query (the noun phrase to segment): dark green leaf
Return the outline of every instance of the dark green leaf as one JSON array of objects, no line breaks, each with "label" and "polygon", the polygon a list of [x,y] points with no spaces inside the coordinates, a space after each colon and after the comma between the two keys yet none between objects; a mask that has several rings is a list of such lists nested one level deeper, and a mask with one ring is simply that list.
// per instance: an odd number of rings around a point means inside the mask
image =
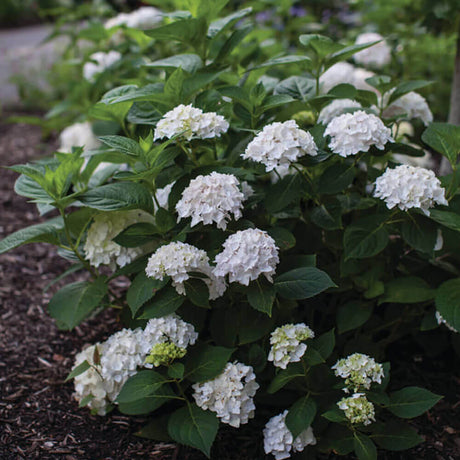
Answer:
[{"label": "dark green leaf", "polygon": [[362,433],[355,431],[354,434],[354,449],[357,456],[359,460],[377,460],[377,451],[376,447],[370,438]]},{"label": "dark green leaf", "polygon": [[160,388],[165,382],[165,377],[153,370],[141,370],[129,378],[123,386],[116,400],[117,403],[129,403],[143,398],[150,395]]},{"label": "dark green leaf", "polygon": [[419,416],[433,407],[442,397],[422,388],[416,387],[407,387],[390,394],[390,403],[386,408],[395,415],[402,418],[413,418]]},{"label": "dark green leaf", "polygon": [[344,245],[345,259],[356,259],[372,257],[382,251],[387,246],[389,236],[383,222],[373,216],[372,217],[363,219],[347,227],[344,234]]},{"label": "dark green leaf", "polygon": [[201,382],[215,378],[217,376],[221,373],[228,362],[235,349],[200,344],[201,345],[191,348],[187,355],[185,374],[186,378],[194,382]]},{"label": "dark green leaf", "polygon": [[139,144],[135,141],[129,138],[121,136],[115,135],[108,136],[104,136],[98,137],[102,142],[115,150],[128,155],[139,156],[143,156],[143,151]]},{"label": "dark green leaf", "polygon": [[155,390],[150,394],[139,399],[124,403],[118,403],[118,409],[123,413],[129,415],[136,415],[147,414],[154,411],[170,400],[177,398],[169,385],[162,385],[156,390]]},{"label": "dark green leaf", "polygon": [[145,304],[149,300],[163,287],[167,284],[168,278],[166,277],[162,280],[158,280],[147,277],[144,271],[141,271],[134,279],[128,289],[126,296],[127,302],[131,310],[132,316],[134,317],[141,306]]},{"label": "dark green leaf", "polygon": [[437,290],[435,300],[437,310],[439,311],[445,321],[452,327],[458,331],[460,331],[460,278],[452,279],[443,283]]},{"label": "dark green leaf", "polygon": [[247,291],[247,296],[249,304],[255,309],[270,316],[271,316],[273,304],[276,296],[276,291],[273,284],[267,282],[262,279],[257,279],[250,284]]},{"label": "dark green leaf", "polygon": [[319,181],[319,192],[323,194],[335,194],[343,191],[353,182],[355,175],[355,169],[352,164],[351,166],[344,163],[337,163],[326,169],[322,174]]},{"label": "dark green leaf", "polygon": [[287,369],[279,372],[272,381],[269,386],[267,390],[268,394],[273,394],[282,388],[294,379],[300,377],[305,377],[305,373],[303,367],[301,363],[293,363],[288,365]]},{"label": "dark green leaf", "polygon": [[267,194],[265,201],[265,206],[269,212],[274,213],[282,210],[292,202],[301,198],[304,193],[304,183],[299,173],[294,175],[290,175],[280,180],[269,188]]},{"label": "dark green leaf", "polygon": [[377,425],[374,432],[370,437],[382,448],[393,451],[401,451],[409,449],[423,442],[423,438],[417,434],[417,431],[413,428],[406,424],[401,422],[397,422],[387,421],[386,423]]},{"label": "dark green leaf", "polygon": [[310,366],[312,366],[324,363],[329,357],[331,355],[335,345],[335,339],[334,328],[311,341],[308,341],[307,349],[305,353],[304,358]]},{"label": "dark green leaf", "polygon": [[424,132],[422,135],[422,140],[432,148],[446,157],[452,165],[456,164],[458,156],[460,153],[460,126],[456,126],[451,124],[436,122],[431,124]]},{"label": "dark green leaf", "polygon": [[413,248],[421,252],[429,254],[433,253],[437,238],[437,228],[435,224],[426,217],[415,215],[412,218],[403,222],[401,230],[401,234],[404,240]]},{"label": "dark green leaf", "polygon": [[150,63],[145,64],[146,67],[161,68],[169,69],[174,68],[181,68],[185,71],[189,73],[194,73],[198,70],[203,67],[203,63],[201,59],[198,55],[194,54],[180,54],[155,61]]},{"label": "dark green leaf", "polygon": [[433,299],[435,295],[435,291],[421,278],[413,276],[405,276],[407,277],[396,278],[385,284],[385,294],[379,301],[379,303],[391,302],[396,303],[417,303]]},{"label": "dark green leaf", "polygon": [[162,317],[173,313],[182,305],[186,298],[185,296],[179,295],[173,287],[168,288],[163,290],[150,301],[145,304],[143,313],[138,317],[141,319],[148,319]]},{"label": "dark green leaf", "polygon": [[460,231],[460,215],[450,211],[445,211],[436,209],[430,210],[430,218],[438,223],[456,231]]},{"label": "dark green leaf", "polygon": [[285,421],[286,425],[295,439],[298,436],[312,424],[316,414],[316,403],[310,396],[304,396],[295,402],[291,408],[290,408]]},{"label": "dark green leaf", "polygon": [[85,360],[71,371],[66,378],[65,381],[66,382],[72,379],[85,372],[91,367],[89,363]]},{"label": "dark green leaf", "polygon": [[203,280],[190,278],[190,279],[184,282],[185,289],[187,298],[196,306],[205,308],[209,308],[209,288]]},{"label": "dark green leaf", "polygon": [[138,247],[153,241],[153,236],[159,233],[157,228],[153,224],[146,222],[141,222],[132,225],[126,228],[113,239],[116,243],[124,247]]},{"label": "dark green leaf", "polygon": [[293,98],[298,99],[302,101],[306,101],[309,96],[314,93],[315,87],[315,80],[310,78],[299,76],[292,76],[284,80],[283,80],[276,85],[274,90],[274,94],[285,94]]},{"label": "dark green leaf", "polygon": [[364,324],[371,316],[373,309],[371,304],[369,304],[356,300],[345,303],[338,308],[336,321],[338,328],[340,334],[357,328]]},{"label": "dark green leaf", "polygon": [[283,227],[273,227],[268,230],[268,234],[274,239],[276,244],[280,250],[287,250],[292,248],[296,245],[296,240],[294,236],[290,231]]}]

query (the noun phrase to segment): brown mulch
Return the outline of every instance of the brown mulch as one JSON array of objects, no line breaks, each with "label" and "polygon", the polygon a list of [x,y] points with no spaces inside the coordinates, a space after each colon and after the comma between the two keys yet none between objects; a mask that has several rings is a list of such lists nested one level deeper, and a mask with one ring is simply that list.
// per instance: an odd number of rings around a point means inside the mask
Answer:
[{"label": "brown mulch", "polygon": [[[72,383],[63,383],[73,363],[75,355],[85,344],[103,340],[120,326],[113,311],[107,311],[70,332],[60,332],[45,310],[56,285],[43,294],[43,288],[68,266],[68,262],[58,256],[52,246],[33,243],[0,256],[0,388],[0,459],[65,459],[112,459],[201,460],[206,458],[193,450],[142,439],[134,435],[145,419],[138,417],[126,417],[116,411],[106,417],[91,416],[87,409],[79,409],[72,397]],[[440,359],[420,356],[400,368],[405,370],[400,381],[423,386],[446,397],[429,413],[415,420],[413,424],[426,439],[425,443],[408,452],[383,454],[378,458],[393,459],[460,459],[460,379],[451,372],[460,361],[449,353]],[[0,164],[7,165],[27,162],[39,156],[51,153],[56,146],[56,139],[42,140],[39,128],[19,124],[11,126],[0,122]],[[0,172],[0,238],[16,230],[40,221],[35,206],[13,192],[13,187],[17,174],[4,168]],[[259,438],[252,433],[250,427],[246,427],[235,435],[235,430],[221,430],[212,457],[220,460],[260,460],[264,457],[252,447]],[[332,455],[321,458],[336,458]]]}]

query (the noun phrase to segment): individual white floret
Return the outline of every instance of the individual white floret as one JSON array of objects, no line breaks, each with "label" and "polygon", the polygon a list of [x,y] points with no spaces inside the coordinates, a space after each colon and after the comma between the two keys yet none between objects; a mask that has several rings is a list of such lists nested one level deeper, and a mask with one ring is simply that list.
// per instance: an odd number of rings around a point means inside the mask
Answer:
[{"label": "individual white floret", "polygon": [[146,270],[147,276],[156,279],[161,280],[166,276],[170,276],[174,287],[179,294],[185,295],[185,289],[184,282],[190,278],[189,272],[200,272],[208,277],[202,280],[207,284],[211,300],[220,297],[224,292],[226,288],[225,280],[215,275],[212,270],[209,264],[209,259],[205,251],[199,249],[189,244],[180,242],[173,242],[166,245],[162,246],[149,258]]},{"label": "individual white floret", "polygon": [[248,423],[248,420],[254,417],[255,406],[253,400],[253,398],[259,386],[255,380],[256,377],[251,366],[247,366],[241,363],[236,362],[234,363],[227,363],[222,373],[212,380],[202,383],[197,383],[192,386],[194,392],[193,396],[198,406],[204,410],[210,410],[216,413],[218,418],[223,422],[237,428],[241,425]]},{"label": "individual white floret", "polygon": [[375,42],[380,40],[380,42],[370,47],[356,53],[353,57],[354,61],[365,66],[371,66],[379,68],[383,67],[391,62],[391,49],[381,35],[374,33],[363,33],[358,36],[355,42],[356,45],[360,45]]},{"label": "individual white floret", "polygon": [[345,358],[340,360],[331,368],[335,370],[335,375],[344,379],[346,387],[343,391],[348,392],[350,388],[355,392],[361,389],[369,389],[373,381],[374,382],[380,384],[384,375],[383,366],[367,355],[359,353],[355,353]]},{"label": "individual white floret", "polygon": [[375,421],[375,410],[374,406],[372,402],[368,401],[365,395],[361,393],[356,393],[349,397],[344,398],[340,400],[337,404],[340,409],[344,411],[345,415],[353,424],[357,424],[361,423],[365,425],[368,425]]},{"label": "individual white floret", "polygon": [[73,396],[79,403],[84,399],[88,397],[93,397],[87,405],[92,410],[99,415],[106,415],[108,401],[107,396],[107,391],[104,380],[101,375],[101,367],[99,362],[95,362],[95,358],[99,357],[102,349],[102,345],[98,343],[86,348],[76,355],[75,362],[72,371],[86,360],[91,367],[74,378],[74,387],[75,391]]},{"label": "individual white floret", "polygon": [[276,122],[266,126],[248,145],[245,151],[241,156],[245,159],[247,159],[264,164],[267,172],[284,165],[289,165],[305,155],[316,156],[318,152],[317,147],[311,134],[305,131],[300,129],[294,120],[289,120],[282,123]]},{"label": "individual white floret", "polygon": [[325,72],[321,75],[319,80],[321,87],[321,93],[327,93],[334,87],[340,84],[354,84],[354,66],[346,62],[338,62],[332,66]]},{"label": "individual white floret", "polygon": [[85,151],[95,149],[100,146],[100,142],[94,134],[92,130],[92,125],[88,122],[81,123],[76,123],[67,127],[61,132],[59,137],[60,143],[59,152],[71,153],[73,147],[83,147]]},{"label": "individual white floret", "polygon": [[390,131],[377,116],[360,110],[352,114],[347,113],[334,118],[327,126],[323,136],[329,135],[331,138],[329,145],[333,152],[345,157],[356,154],[359,152],[367,152],[372,145],[381,150],[383,150],[387,142],[393,142]]},{"label": "individual white floret", "polygon": [[213,172],[205,176],[200,175],[191,181],[188,187],[184,189],[181,199],[176,203],[176,210],[180,219],[190,217],[192,218],[191,225],[192,227],[201,222],[206,225],[216,223],[219,229],[225,230],[227,226],[227,221],[233,216],[237,221],[242,215],[244,195],[239,188],[239,180],[233,175]]},{"label": "individual white floret", "polygon": [[227,238],[223,245],[224,250],[215,257],[216,266],[213,273],[218,277],[224,277],[229,274],[229,282],[237,282],[244,285],[248,285],[250,281],[257,279],[262,274],[266,277],[268,281],[272,282],[272,277],[275,273],[276,266],[279,262],[278,249],[273,239],[267,232],[257,229],[247,229],[235,233]]},{"label": "individual white floret", "polygon": [[429,209],[433,207],[437,204],[442,205],[448,205],[445,195],[445,189],[441,186],[441,182],[435,175],[433,171],[418,167],[406,165],[400,165],[393,169],[388,168],[382,176],[378,177],[375,183],[375,187],[374,196],[385,201],[387,207],[391,209],[396,206],[403,211],[413,208],[421,209],[427,215],[429,215]]},{"label": "individual white floret", "polygon": [[287,324],[276,329],[271,334],[270,340],[271,348],[268,356],[268,360],[273,362],[274,366],[286,369],[287,365],[292,362],[296,362],[300,361],[308,346],[303,341],[314,337],[314,332],[307,326],[303,323],[297,324]]},{"label": "individual white floret", "polygon": [[446,321],[439,312],[440,311],[436,311],[436,319],[439,325],[444,324],[447,328],[453,332],[459,332]]},{"label": "individual white floret", "polygon": [[419,118],[427,127],[433,120],[433,115],[425,98],[416,92],[410,92],[393,101],[384,111],[382,115],[385,118],[393,118],[402,116],[406,119],[410,120]]},{"label": "individual white floret", "polygon": [[329,124],[332,119],[346,112],[348,110],[346,109],[363,108],[359,102],[349,99],[337,99],[332,102],[323,108],[319,114],[318,118],[318,122],[325,125]]},{"label": "individual white floret", "polygon": [[227,132],[229,125],[224,117],[213,112],[204,113],[201,109],[195,108],[191,105],[186,106],[182,104],[165,114],[161,120],[157,124],[154,135],[155,140],[166,137],[171,138],[179,134],[188,140],[195,138],[204,139],[218,137]]},{"label": "individual white floret", "polygon": [[118,266],[123,267],[144,253],[144,247],[131,248],[123,247],[112,241],[118,234],[131,225],[141,222],[153,222],[153,217],[149,214],[140,210],[132,210],[128,211],[123,211],[107,212],[98,214],[94,217],[94,221],[88,231],[86,241],[84,246],[85,258],[89,261],[92,266],[107,265],[114,269]]},{"label": "individual white floret", "polygon": [[272,454],[276,460],[282,460],[290,457],[292,452],[302,452],[307,445],[315,445],[317,441],[314,435],[311,427],[309,427],[301,433],[294,439],[285,422],[288,410],[283,411],[285,412],[271,418],[267,423],[263,431],[264,437],[264,450],[266,454]]},{"label": "individual white floret", "polygon": [[122,58],[122,56],[119,52],[111,50],[107,53],[101,52],[96,52],[90,56],[90,61],[95,61],[85,63],[83,67],[83,75],[86,80],[90,81],[94,81],[96,76],[106,70],[112,66]]}]

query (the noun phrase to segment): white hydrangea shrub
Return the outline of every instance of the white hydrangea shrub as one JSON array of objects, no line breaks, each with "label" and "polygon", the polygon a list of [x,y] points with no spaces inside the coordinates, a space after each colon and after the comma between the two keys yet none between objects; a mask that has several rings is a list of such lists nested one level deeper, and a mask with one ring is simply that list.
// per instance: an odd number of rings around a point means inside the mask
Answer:
[{"label": "white hydrangea shrub", "polygon": [[215,277],[225,277],[228,275],[230,283],[237,282],[247,286],[249,282],[256,279],[263,274],[269,282],[273,282],[272,277],[275,273],[276,266],[279,262],[278,249],[273,239],[267,232],[257,229],[247,229],[235,233],[227,238],[223,245],[223,251],[216,256],[215,261],[216,265],[214,271]]},{"label": "white hydrangea shrub", "polygon": [[165,138],[171,139],[173,137],[179,135],[187,140],[191,140],[192,138],[205,139],[219,137],[229,129],[229,124],[224,117],[213,112],[204,113],[201,109],[196,108],[191,105],[186,106],[182,104],[165,114],[157,124],[154,134],[154,140]]},{"label": "white hydrangea shrub", "polygon": [[381,35],[376,33],[362,33],[356,39],[355,44],[358,45],[380,41],[380,42],[370,47],[360,51],[354,54],[353,58],[355,62],[364,66],[370,66],[378,68],[381,68],[387,65],[391,62],[391,49]]},{"label": "white hydrangea shrub", "polygon": [[270,340],[271,348],[268,356],[268,360],[273,362],[273,365],[282,369],[286,369],[287,365],[292,362],[296,362],[300,361],[306,350],[307,346],[303,341],[314,337],[314,332],[307,326],[303,323],[297,324],[287,324],[276,329],[271,334]]},{"label": "white hydrangea shrub", "polygon": [[142,222],[153,222],[153,217],[149,214],[140,210],[131,210],[127,211],[117,211],[100,213],[95,216],[93,222],[89,228],[84,248],[85,258],[89,261],[91,265],[97,268],[101,265],[107,265],[114,270],[117,266],[122,267],[128,264],[144,253],[145,248],[141,247],[129,248],[121,246],[113,241],[116,236],[131,225]]},{"label": "white hydrangea shrub", "polygon": [[375,416],[375,408],[372,402],[368,401],[367,397],[362,393],[356,393],[351,396],[343,398],[337,403],[339,409],[343,410],[346,417],[353,424],[362,424],[366,426],[376,421]]},{"label": "white hydrangea shrub", "polygon": [[309,427],[301,433],[294,439],[285,422],[288,410],[283,411],[285,412],[271,418],[267,423],[263,431],[264,437],[264,450],[266,454],[272,454],[276,460],[282,460],[290,457],[292,452],[302,452],[307,445],[315,445],[317,441],[314,435],[311,427]]},{"label": "white hydrangea shrub", "polygon": [[361,104],[359,102],[349,99],[336,99],[324,107],[319,114],[317,122],[322,124],[327,125],[336,117],[343,114],[347,109],[362,108]]},{"label": "white hydrangea shrub", "polygon": [[397,206],[400,210],[405,211],[414,208],[421,209],[427,215],[429,215],[429,209],[437,205],[448,205],[445,195],[445,189],[441,186],[441,182],[435,175],[433,171],[418,167],[407,165],[400,165],[393,169],[387,168],[383,175],[377,178],[375,182],[375,190],[373,196],[384,200],[388,208],[392,209]]},{"label": "white hydrangea shrub", "polygon": [[300,157],[305,155],[316,156],[318,150],[312,135],[305,131],[300,129],[294,120],[289,120],[283,123],[277,122],[265,126],[261,132],[248,144],[245,151],[241,156],[245,159],[247,159],[264,164],[267,172],[283,166],[287,166],[297,161]]},{"label": "white hydrangea shrub", "polygon": [[197,383],[192,386],[194,392],[193,396],[197,405],[204,410],[209,410],[216,413],[218,418],[224,423],[236,428],[240,427],[240,425],[248,423],[249,419],[254,418],[255,406],[253,399],[254,395],[259,387],[252,367],[238,362],[233,363],[227,363],[222,373],[214,379],[203,383]]},{"label": "white hydrangea shrub", "polygon": [[380,150],[384,150],[386,142],[393,142],[391,135],[391,130],[385,126],[381,120],[375,115],[360,110],[353,113],[347,113],[334,118],[327,126],[323,136],[331,136],[329,146],[333,152],[343,157],[354,155],[360,152],[368,152],[370,147],[374,146]]},{"label": "white hydrangea shrub", "polygon": [[94,82],[97,76],[112,66],[122,58],[122,55],[118,52],[113,50],[106,53],[104,52],[98,52],[94,53],[89,57],[90,61],[85,63],[83,67],[83,74],[84,78],[90,82]]},{"label": "white hydrangea shrub", "polygon": [[216,223],[218,228],[224,230],[227,228],[227,223],[231,216],[237,221],[242,215],[243,201],[245,197],[243,193],[239,188],[240,184],[237,178],[231,174],[224,174],[214,172],[205,176],[201,175],[192,180],[188,186],[184,189],[181,199],[176,203],[176,210],[180,220],[188,217],[192,217],[191,226],[193,227],[201,222],[205,225]]}]

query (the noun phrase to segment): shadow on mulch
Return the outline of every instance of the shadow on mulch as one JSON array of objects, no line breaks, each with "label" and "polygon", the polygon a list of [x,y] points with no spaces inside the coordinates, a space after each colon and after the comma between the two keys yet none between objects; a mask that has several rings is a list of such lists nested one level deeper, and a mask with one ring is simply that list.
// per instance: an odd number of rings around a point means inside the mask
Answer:
[{"label": "shadow on mulch", "polygon": [[[107,311],[70,332],[60,332],[46,312],[46,305],[57,287],[55,285],[43,295],[43,288],[69,265],[58,256],[52,246],[34,243],[0,256],[0,417],[0,456],[1,460],[18,459],[66,459],[107,459],[204,460],[204,456],[192,450],[138,438],[134,434],[146,419],[138,417],[126,417],[115,411],[104,418],[89,415],[87,409],[79,409],[72,397],[72,383],[63,383],[73,363],[75,355],[85,344],[103,340],[121,326],[112,311]],[[413,424],[427,440],[424,444],[404,453],[382,453],[380,459],[460,459],[460,378],[452,374],[457,358],[449,354],[435,359],[403,353],[400,366],[401,380],[406,384],[422,385],[446,397],[429,413],[415,420]],[[51,153],[57,145],[55,138],[43,143],[39,128],[25,125],[0,125],[0,164],[7,165],[27,162],[34,158]],[[15,194],[13,188],[17,174],[3,168],[0,172],[0,237],[39,221],[35,206]],[[213,451],[213,458],[221,460],[261,460],[265,457],[260,449],[261,434],[248,425],[241,430],[222,429]],[[397,363],[392,363],[395,370],[393,378],[398,376]],[[332,454],[317,458],[337,458]]]}]

